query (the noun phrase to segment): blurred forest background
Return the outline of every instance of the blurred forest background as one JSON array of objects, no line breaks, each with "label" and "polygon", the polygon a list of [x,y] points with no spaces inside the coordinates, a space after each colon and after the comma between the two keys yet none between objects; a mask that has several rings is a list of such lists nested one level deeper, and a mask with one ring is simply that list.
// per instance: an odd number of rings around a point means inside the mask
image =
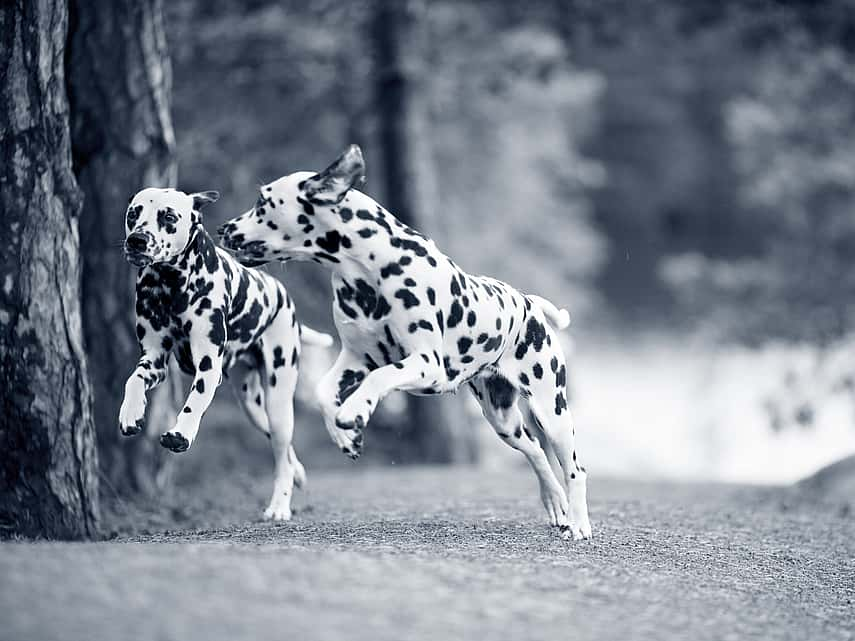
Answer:
[{"label": "blurred forest background", "polygon": [[[70,2],[65,60],[74,177],[82,193],[81,230],[83,331],[92,384],[103,492],[148,491],[201,470],[269,469],[266,439],[250,430],[226,391],[219,395],[192,450],[179,458],[161,451],[154,439],[120,440],[115,422],[122,386],[137,356],[131,323],[133,275],[120,250],[126,199],[144,185],[175,185],[186,192],[217,188],[223,198],[205,212],[208,230],[252,205],[259,185],[292,171],[323,168],[351,141],[363,146],[369,171],[366,192],[427,233],[467,271],[492,275],[570,309],[574,321],[564,347],[572,354],[571,390],[582,454],[595,474],[768,482],[793,481],[855,450],[855,2],[618,0],[531,1],[355,0],[144,1]],[[406,397],[391,396],[367,433],[366,464],[455,459],[502,466],[512,459],[463,394],[428,402],[450,422],[444,450],[410,424]],[[352,465],[330,445],[310,400],[310,389],[335,354],[306,350],[295,446],[309,468]],[[310,264],[265,267],[288,285],[304,323],[332,331],[328,273]],[[151,404],[149,432],[155,438],[170,415],[169,399]],[[175,384],[160,394],[180,394]]]}]

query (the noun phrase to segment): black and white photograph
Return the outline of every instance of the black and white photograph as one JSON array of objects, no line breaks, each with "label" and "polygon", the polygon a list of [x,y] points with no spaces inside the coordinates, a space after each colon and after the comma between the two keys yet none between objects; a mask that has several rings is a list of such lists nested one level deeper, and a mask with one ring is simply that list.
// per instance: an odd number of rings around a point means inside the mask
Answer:
[{"label": "black and white photograph", "polygon": [[561,640],[588,641],[855,641],[855,0],[0,0],[0,631],[1,641]]}]

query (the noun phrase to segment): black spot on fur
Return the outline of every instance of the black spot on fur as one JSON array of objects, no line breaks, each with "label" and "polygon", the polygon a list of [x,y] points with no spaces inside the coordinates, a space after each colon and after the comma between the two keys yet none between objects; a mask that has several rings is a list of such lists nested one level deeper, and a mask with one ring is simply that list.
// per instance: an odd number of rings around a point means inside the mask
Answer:
[{"label": "black spot on fur", "polygon": [[460,286],[456,277],[457,276],[452,276],[450,285],[450,289],[451,295],[456,297],[461,295],[461,291]]},{"label": "black spot on fur", "polygon": [[391,262],[385,266],[381,268],[380,273],[381,277],[385,279],[392,275],[401,275],[403,271],[399,263],[395,262]]},{"label": "black spot on fur", "polygon": [[502,335],[496,335],[498,336],[491,337],[484,343],[483,350],[486,352],[497,350],[499,349],[502,343]]},{"label": "black spot on fur", "polygon": [[358,387],[366,375],[362,370],[356,370],[346,369],[339,380],[338,385],[338,390],[337,399],[339,404],[343,403]]},{"label": "black spot on fur", "polygon": [[221,346],[225,344],[226,332],[225,320],[223,312],[221,309],[216,309],[210,314],[211,329],[209,333],[209,338],[214,345]]},{"label": "black spot on fur", "polygon": [[143,209],[143,205],[138,205],[131,207],[127,211],[126,220],[127,230],[133,230]]},{"label": "black spot on fur", "polygon": [[497,408],[503,409],[507,409],[514,405],[517,395],[515,387],[505,378],[498,376],[493,376],[485,380],[485,386],[487,390],[489,399],[492,405]]},{"label": "black spot on fur", "polygon": [[556,387],[563,388],[566,386],[566,369],[565,365],[561,365],[556,374]]},{"label": "black spot on fur", "polygon": [[556,395],[555,402],[555,415],[561,415],[562,411],[567,408],[567,404],[565,396],[563,391],[559,391]]},{"label": "black spot on fur", "polygon": [[329,254],[334,254],[338,252],[341,244],[342,244],[342,237],[337,230],[332,230],[327,232],[325,236],[317,238],[315,242],[322,249]]},{"label": "black spot on fur", "polygon": [[283,356],[283,348],[280,346],[276,346],[273,351],[273,360],[272,365],[274,369],[280,368],[285,366],[286,362]]},{"label": "black spot on fur", "polygon": [[449,315],[447,319],[447,327],[452,328],[456,327],[459,324],[463,317],[463,308],[457,300],[454,300],[451,307]]},{"label": "black spot on fur", "polygon": [[418,306],[420,303],[419,299],[407,289],[400,289],[395,292],[395,297],[401,299],[404,305],[405,309],[409,309],[413,307]]},{"label": "black spot on fur", "polygon": [[448,356],[443,358],[443,363],[446,374],[449,381],[453,381],[459,374],[459,370],[452,368],[450,364],[450,360]]}]

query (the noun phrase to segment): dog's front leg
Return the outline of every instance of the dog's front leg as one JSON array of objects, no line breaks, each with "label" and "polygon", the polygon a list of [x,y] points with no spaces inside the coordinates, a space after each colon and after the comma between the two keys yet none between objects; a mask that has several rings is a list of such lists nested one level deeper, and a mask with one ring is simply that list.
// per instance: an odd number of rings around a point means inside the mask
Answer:
[{"label": "dog's front leg", "polygon": [[324,423],[333,442],[347,455],[356,459],[359,455],[359,450],[355,447],[352,439],[336,426],[335,418],[338,411],[343,402],[359,388],[368,373],[368,369],[355,354],[343,348],[332,367],[322,378],[317,385],[315,391],[316,398],[324,418]]},{"label": "dog's front leg", "polygon": [[163,336],[148,330],[140,343],[141,355],[133,372],[126,382],[124,395],[119,414],[119,423],[121,433],[126,436],[132,436],[140,433],[144,426],[146,406],[146,393],[166,379],[167,365],[170,352],[163,348]]},{"label": "dog's front leg", "polygon": [[197,339],[191,338],[191,353],[196,372],[193,382],[183,408],[179,413],[174,427],[161,435],[160,442],[162,446],[174,452],[184,452],[191,446],[197,435],[201,419],[210,404],[221,381],[223,361],[223,345],[209,340],[209,334],[206,332]]},{"label": "dog's front leg", "polygon": [[404,390],[433,388],[446,378],[444,369],[436,363],[431,351],[415,353],[408,357],[370,372],[360,386],[346,400],[336,414],[335,424],[358,454],[362,441],[362,430],[368,422],[371,415],[383,398],[393,390]]}]

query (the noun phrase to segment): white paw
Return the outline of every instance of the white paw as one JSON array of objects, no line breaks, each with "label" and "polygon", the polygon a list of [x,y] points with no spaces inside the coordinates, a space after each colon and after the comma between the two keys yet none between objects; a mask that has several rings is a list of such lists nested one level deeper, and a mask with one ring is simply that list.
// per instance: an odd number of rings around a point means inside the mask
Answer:
[{"label": "white paw", "polygon": [[551,525],[562,527],[569,524],[567,501],[562,488],[557,482],[546,484],[541,483],[540,488],[540,493],[542,502],[546,510]]},{"label": "white paw", "polygon": [[335,422],[335,428],[330,431],[330,435],[333,441],[341,451],[353,459],[358,458],[361,453],[363,442],[363,432],[367,419],[358,414],[351,418],[349,414],[345,413],[343,407],[336,417]]},{"label": "white paw", "polygon": [[143,430],[145,421],[145,403],[137,403],[132,409],[132,404],[128,402],[123,402],[119,414],[119,424],[121,433],[125,436],[132,436],[138,434]]},{"label": "white paw", "polygon": [[581,540],[585,538],[590,538],[585,536],[579,527],[574,524],[560,526],[561,536],[566,540],[571,538],[574,540]]},{"label": "white paw", "polygon": [[584,501],[571,503],[570,519],[573,524],[578,524],[578,528],[580,533],[579,537],[574,536],[575,539],[581,538],[586,539],[590,539],[592,535],[592,529],[588,515],[587,506]]},{"label": "white paw", "polygon": [[265,520],[282,521],[287,521],[291,519],[292,515],[290,507],[290,500],[287,495],[277,494],[272,498],[270,503],[263,514]]}]

